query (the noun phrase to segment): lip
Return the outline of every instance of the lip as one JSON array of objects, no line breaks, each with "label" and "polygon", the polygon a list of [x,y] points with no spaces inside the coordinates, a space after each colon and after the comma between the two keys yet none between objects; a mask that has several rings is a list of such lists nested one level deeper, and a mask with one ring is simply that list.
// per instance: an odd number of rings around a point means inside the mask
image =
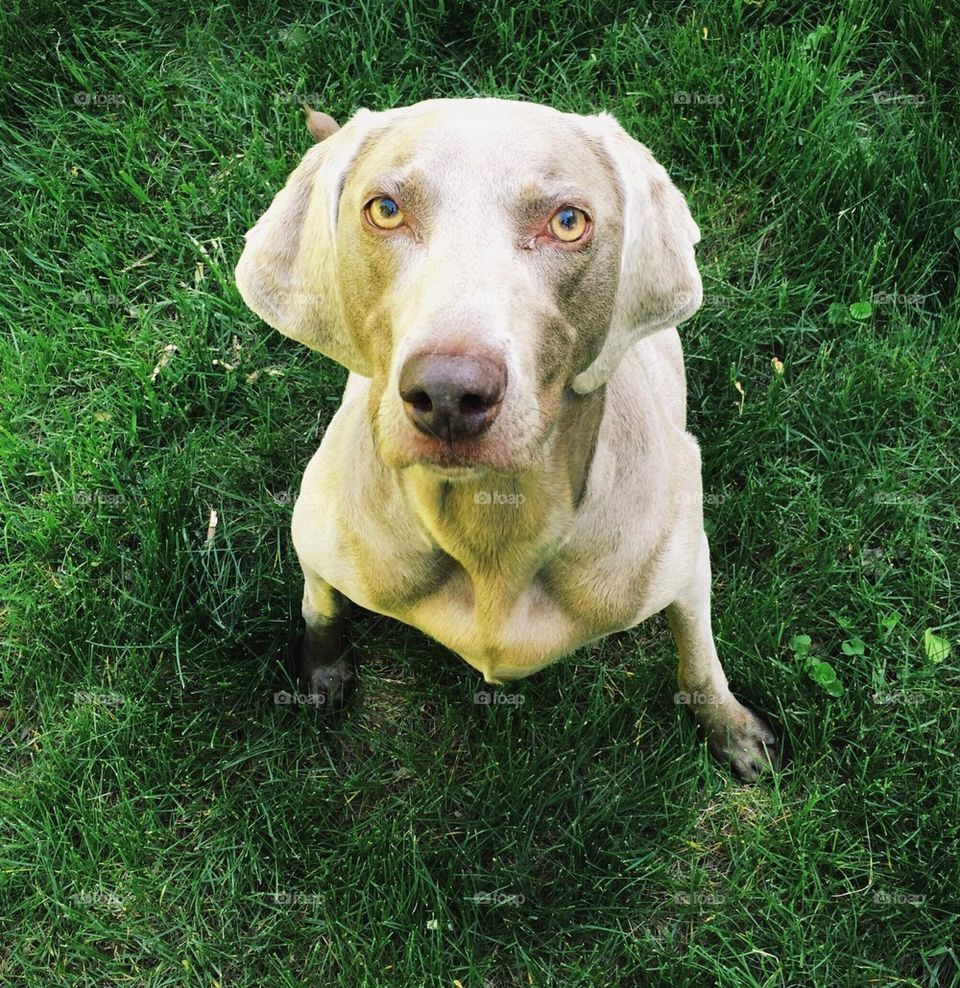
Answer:
[{"label": "lip", "polygon": [[505,465],[500,463],[493,450],[483,439],[465,440],[449,442],[424,436],[416,436],[405,442],[401,457],[405,466],[420,466],[447,478],[464,477],[491,470],[503,470]]},{"label": "lip", "polygon": [[419,448],[415,454],[415,462],[421,465],[434,467],[447,471],[456,471],[460,469],[477,470],[485,466],[486,458],[475,443],[447,443],[428,440],[424,443],[418,443]]}]

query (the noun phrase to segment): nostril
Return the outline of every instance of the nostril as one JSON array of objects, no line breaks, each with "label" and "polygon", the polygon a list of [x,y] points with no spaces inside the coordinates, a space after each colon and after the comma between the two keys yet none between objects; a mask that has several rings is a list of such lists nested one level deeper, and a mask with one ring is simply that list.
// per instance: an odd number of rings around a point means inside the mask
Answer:
[{"label": "nostril", "polygon": [[460,412],[465,415],[471,416],[484,413],[491,407],[489,402],[477,394],[467,393],[460,399],[459,406]]},{"label": "nostril", "polygon": [[432,411],[433,405],[431,400],[427,393],[423,390],[414,392],[404,400],[409,404],[416,410],[422,413],[427,413]]},{"label": "nostril", "polygon": [[405,361],[398,380],[398,389],[406,417],[417,430],[435,438],[443,438],[448,441],[479,437],[496,419],[506,389],[506,369],[502,362],[479,355],[424,352],[410,357]]}]

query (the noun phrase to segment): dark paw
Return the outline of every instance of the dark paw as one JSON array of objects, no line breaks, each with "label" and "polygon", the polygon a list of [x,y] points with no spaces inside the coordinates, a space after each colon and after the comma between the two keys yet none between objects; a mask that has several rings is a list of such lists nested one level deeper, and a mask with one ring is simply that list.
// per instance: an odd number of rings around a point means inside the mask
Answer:
[{"label": "dark paw", "polygon": [[311,664],[307,667],[301,662],[297,677],[298,689],[309,697],[311,705],[319,709],[335,710],[343,705],[356,686],[356,674],[352,663],[345,656],[328,665]]},{"label": "dark paw", "polygon": [[343,704],[355,686],[356,679],[355,668],[346,650],[343,621],[339,621],[320,628],[306,628],[301,642],[296,667],[296,677],[298,690],[310,698],[307,702],[319,709],[335,709]]}]

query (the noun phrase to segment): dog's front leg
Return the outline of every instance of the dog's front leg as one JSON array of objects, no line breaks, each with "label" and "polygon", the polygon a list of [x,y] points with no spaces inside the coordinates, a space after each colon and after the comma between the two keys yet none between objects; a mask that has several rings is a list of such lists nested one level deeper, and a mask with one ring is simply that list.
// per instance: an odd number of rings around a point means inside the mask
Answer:
[{"label": "dog's front leg", "polygon": [[705,732],[711,752],[718,760],[731,763],[740,776],[752,782],[761,771],[776,764],[775,752],[776,738],[763,721],[736,700],[729,689],[728,682],[717,654],[711,627],[710,608],[710,586],[711,580],[708,543],[704,534],[695,577],[677,600],[665,609],[679,653],[678,683],[681,696]]},{"label": "dog's front leg", "polygon": [[305,626],[297,662],[297,677],[299,689],[316,699],[316,704],[328,707],[338,706],[349,694],[355,683],[355,669],[347,653],[344,629],[348,601],[344,596],[314,573],[303,566],[305,580],[302,610]]}]

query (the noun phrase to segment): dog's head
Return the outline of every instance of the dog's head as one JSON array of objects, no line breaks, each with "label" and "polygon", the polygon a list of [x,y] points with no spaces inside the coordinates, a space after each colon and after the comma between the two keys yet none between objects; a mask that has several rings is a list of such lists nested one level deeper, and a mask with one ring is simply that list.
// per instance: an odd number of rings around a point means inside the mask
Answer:
[{"label": "dog's head", "polygon": [[569,115],[541,105],[492,99],[431,101],[384,112],[360,111],[339,131],[331,119],[297,168],[248,235],[235,277],[248,306],[276,329],[371,379],[370,414],[378,449],[386,465],[399,469],[419,462],[455,474],[458,468],[516,471],[526,468],[555,426],[565,391],[589,392],[606,383],[628,348],[644,335],[678,324],[699,308],[702,289],[692,250],[700,235],[682,196],[646,147],[630,138],[613,117]]}]

